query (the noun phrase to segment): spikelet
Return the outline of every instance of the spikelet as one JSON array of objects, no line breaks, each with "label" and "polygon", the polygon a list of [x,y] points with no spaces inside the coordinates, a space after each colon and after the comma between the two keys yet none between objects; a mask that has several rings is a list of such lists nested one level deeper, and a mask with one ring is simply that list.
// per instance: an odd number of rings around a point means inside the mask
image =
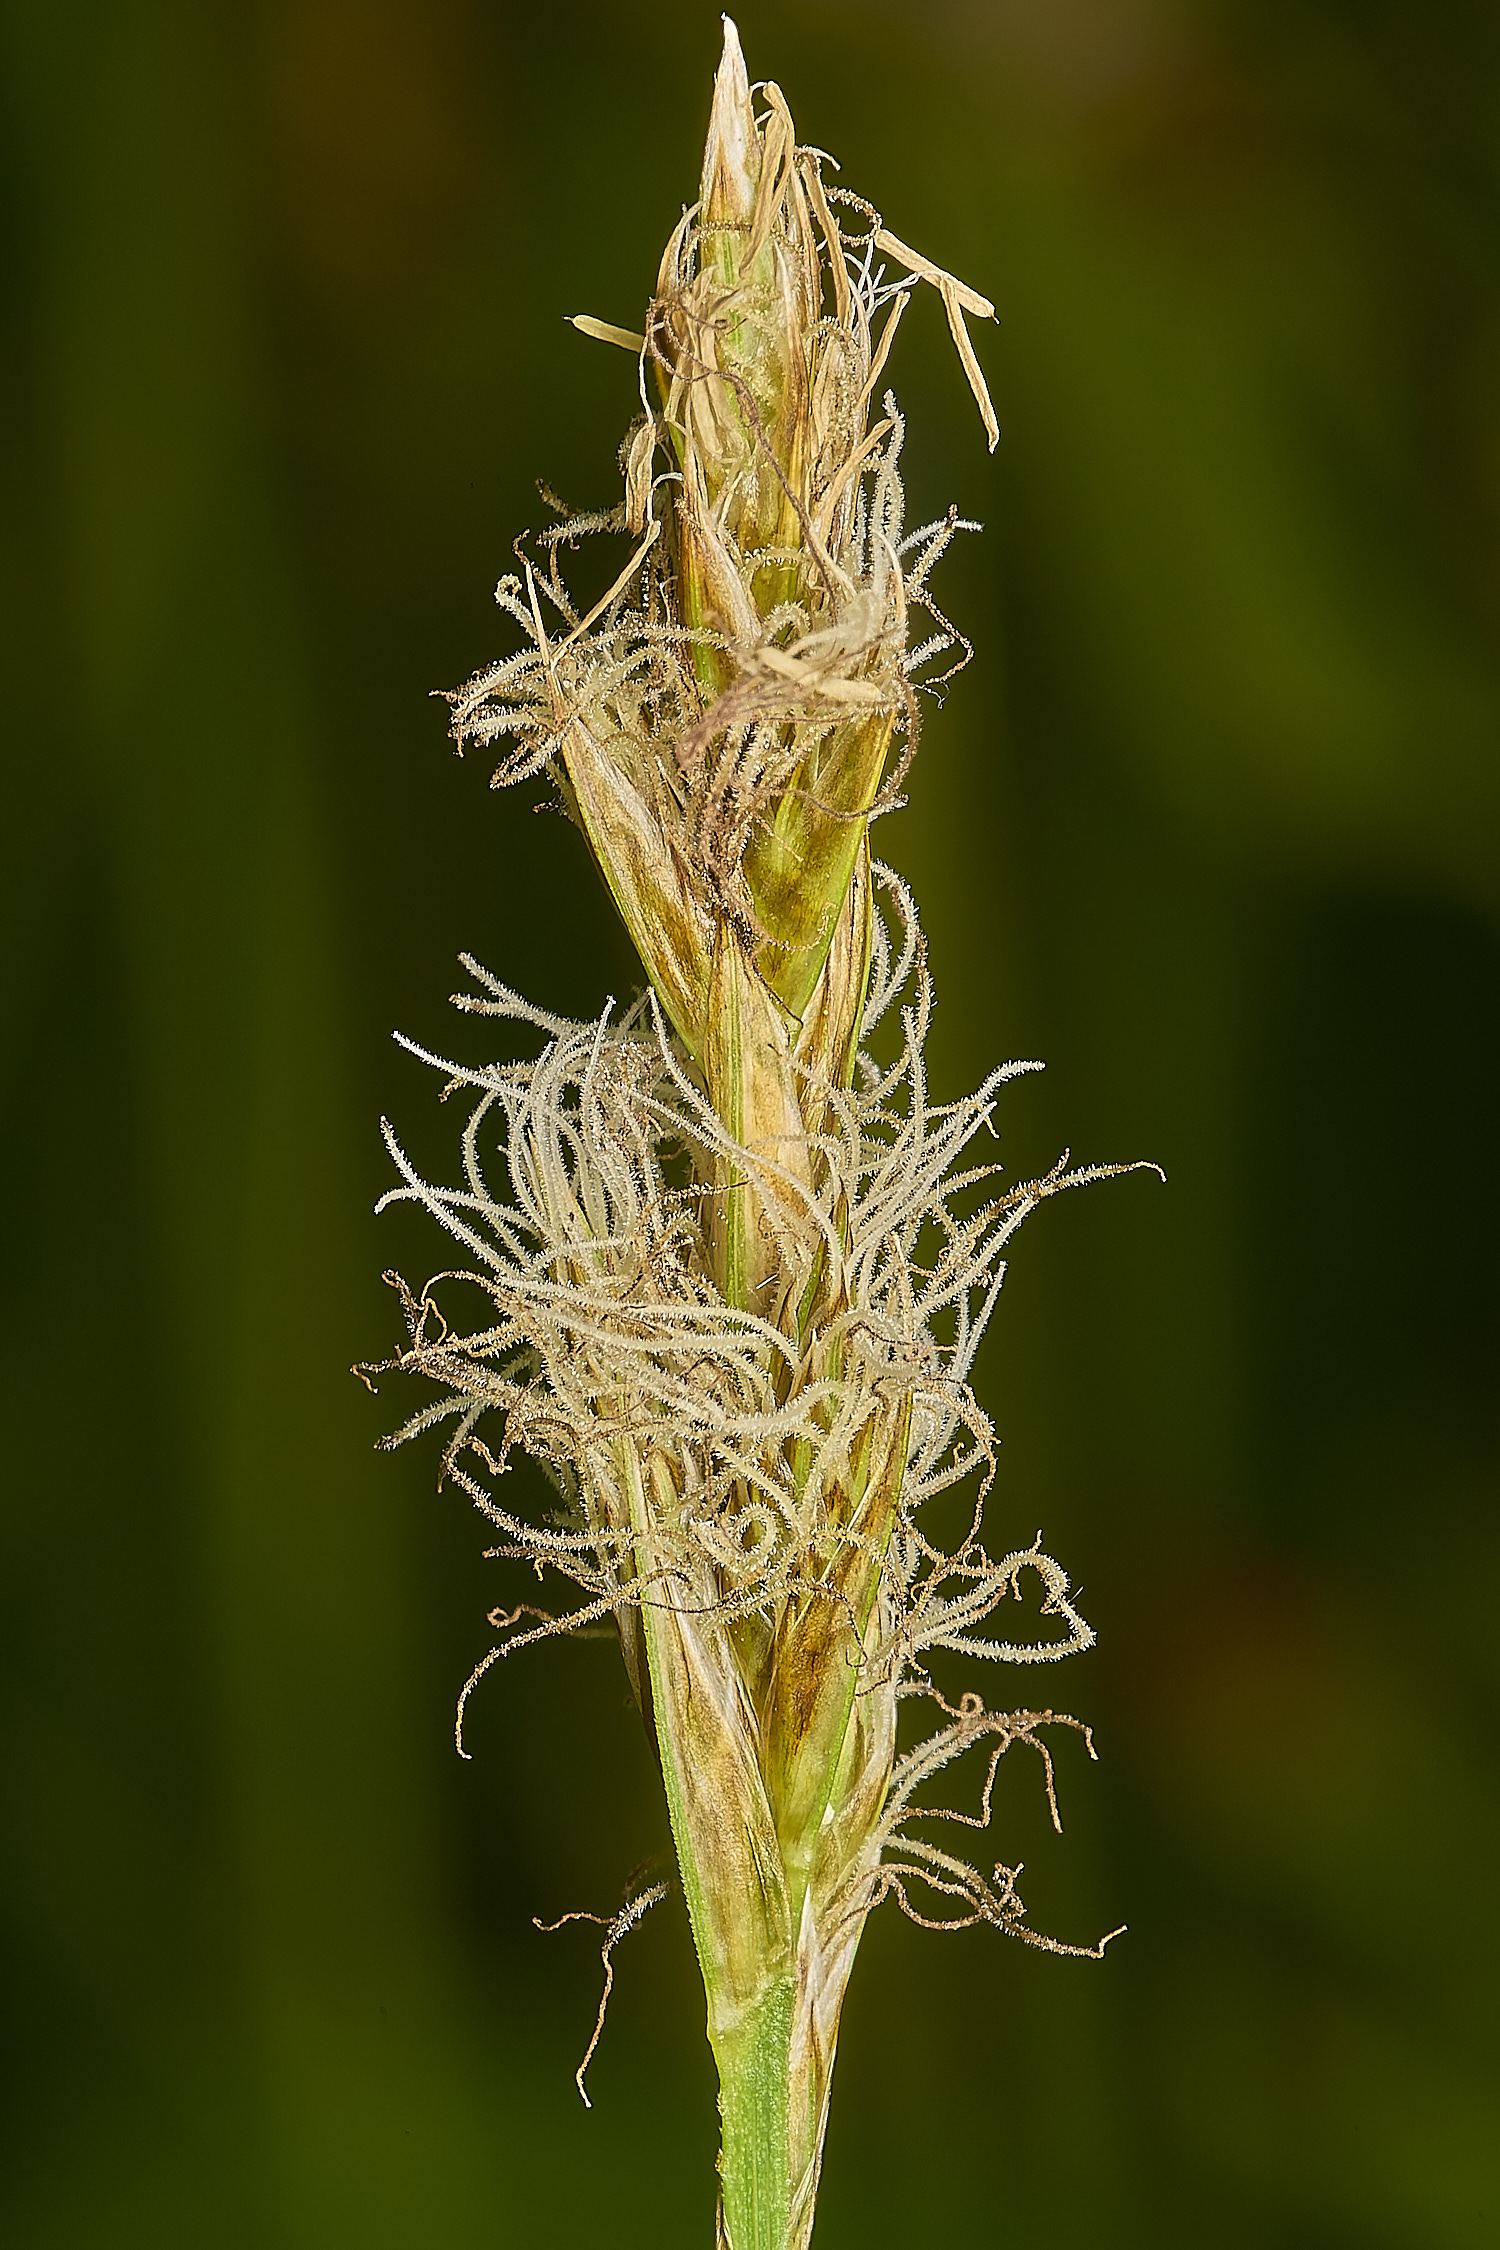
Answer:
[{"label": "spikelet", "polygon": [[[453,1238],[458,1262],[416,1291],[398,1279],[409,1341],[388,1367],[424,1376],[437,1390],[389,1443],[442,1429],[444,1475],[467,1491],[497,1536],[491,1551],[574,1588],[570,1607],[515,1610],[460,1701],[495,1660],[544,1636],[611,1622],[656,1738],[723,2089],[723,2238],[736,2250],[784,2250],[810,2233],[840,2005],[865,1915],[888,1894],[919,1920],[983,1919],[1032,1943],[1076,1951],[1032,1932],[1006,1866],[987,1876],[913,1831],[921,1784],[973,1748],[989,1758],[978,1815],[947,1815],[985,1825],[996,1761],[1017,1740],[1040,1752],[1056,1818],[1045,1727],[1071,1717],[947,1702],[926,1668],[934,1651],[1019,1664],[1053,1663],[1094,1638],[1040,1540],[993,1558],[981,1539],[995,1440],[968,1381],[1016,1229],[1040,1200],[1121,1167],[1067,1168],[1005,1190],[974,1148],[1016,1063],[955,1104],[931,1103],[922,1059],[933,994],[910,894],[869,852],[869,823],[897,800],[917,739],[918,693],[969,653],[931,598],[929,575],[962,519],[903,531],[902,418],[889,391],[871,420],[894,333],[918,281],[937,287],[993,444],[995,420],[963,319],[993,308],[897,239],[802,146],[774,83],[756,108],[728,19],[698,199],[671,235],[641,332],[582,317],[580,329],[638,354],[643,412],[621,449],[625,493],[616,511],[563,518],[496,591],[523,644],[450,697],[458,745],[498,746],[497,785],[549,774],[587,840],[646,968],[650,988],[624,1014],[576,1024],[529,1005],[471,960],[458,1007],[538,1032],[535,1060],[475,1069],[429,1057],[471,1101],[460,1186],[425,1182],[385,1128],[401,1185]],[[609,528],[632,535],[632,556],[602,600],[580,613],[559,558],[581,535]],[[545,1522],[506,1500],[503,1477],[517,1449],[543,1464],[559,1502]],[[969,1531],[946,1549],[923,1529],[924,1505],[967,1479],[975,1497]],[[1012,1643],[984,1627],[1035,1579],[1044,1629]],[[899,1700],[931,1697],[946,1723],[898,1757]],[[894,1059],[881,1063],[866,1042],[889,1014],[900,1021]]]}]

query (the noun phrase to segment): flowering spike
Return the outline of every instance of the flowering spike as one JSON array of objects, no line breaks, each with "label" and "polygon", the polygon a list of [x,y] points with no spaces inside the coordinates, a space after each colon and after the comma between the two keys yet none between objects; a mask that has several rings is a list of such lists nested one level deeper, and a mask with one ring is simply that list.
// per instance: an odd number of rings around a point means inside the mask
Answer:
[{"label": "flowering spike", "polygon": [[[508,1557],[577,1589],[572,1611],[496,1610],[497,1642],[469,1685],[513,1648],[613,1617],[631,1681],[655,1735],[723,2089],[722,2237],[732,2250],[799,2250],[810,2234],[841,2001],[866,1915],[889,1893],[919,1920],[913,1892],[1038,1944],[1005,1867],[986,1877],[908,1826],[938,1816],[912,1792],[972,1747],[989,1757],[980,1825],[998,1757],[1017,1740],[1049,1757],[1038,1729],[1070,1718],[947,1702],[927,1671],[933,1655],[1050,1663],[1091,1643],[1061,1568],[1035,1544],[992,1560],[980,1535],[994,1439],[967,1380],[1016,1228],[1039,1201],[1101,1173],[1065,1168],[1002,1192],[971,1153],[1015,1064],[958,1103],[933,1105],[922,1060],[932,992],[910,895],[870,854],[869,825],[896,797],[916,746],[918,685],[968,645],[933,604],[928,579],[961,519],[903,533],[902,415],[880,383],[908,293],[919,279],[938,288],[993,440],[993,414],[963,320],[993,307],[886,231],[869,206],[826,182],[774,82],[754,104],[736,29],[726,16],[698,200],[670,236],[642,334],[579,315],[584,332],[640,352],[644,414],[624,443],[622,507],[562,520],[496,595],[524,643],[451,697],[458,744],[501,745],[497,784],[549,773],[586,839],[650,979],[624,1020],[576,1024],[532,1008],[479,968],[464,1008],[536,1027],[546,1041],[532,1062],[444,1070],[473,1096],[458,1189],[427,1184],[387,1136],[402,1182],[387,1199],[421,1202],[459,1246],[443,1288],[478,1287],[482,1322],[467,1330],[399,1283],[410,1343],[395,1362],[439,1387],[393,1441],[445,1426],[444,1474],[470,1494]],[[581,613],[560,573],[559,550],[587,531],[627,529],[637,544],[605,595]],[[543,1522],[499,1495],[517,1448],[543,1463],[562,1500]],[[924,1503],[968,1479],[977,1490],[970,1530],[947,1550],[921,1527]],[[895,1715],[901,1694],[934,1697],[950,1723],[898,1758]],[[1040,1587],[1036,1624],[1012,1643],[985,1631],[998,1605]],[[899,1053],[882,1066],[863,1042],[896,1007]],[[933,622],[913,651],[912,612]]]}]

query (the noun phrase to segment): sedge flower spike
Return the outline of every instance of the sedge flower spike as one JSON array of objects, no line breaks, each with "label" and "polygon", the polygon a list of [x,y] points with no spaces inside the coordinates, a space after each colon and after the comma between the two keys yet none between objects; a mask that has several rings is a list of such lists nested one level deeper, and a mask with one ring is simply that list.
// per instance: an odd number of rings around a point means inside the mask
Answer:
[{"label": "sedge flower spike", "polygon": [[[622,445],[623,499],[613,511],[561,517],[496,592],[523,645],[450,696],[456,741],[497,750],[496,785],[549,775],[594,856],[650,980],[632,1008],[578,1024],[528,1004],[473,961],[458,1006],[541,1035],[532,1062],[441,1069],[471,1098],[459,1186],[425,1182],[385,1128],[401,1185],[453,1238],[459,1264],[415,1291],[398,1279],[410,1341],[392,1362],[435,1388],[390,1444],[442,1426],[444,1468],[498,1535],[490,1553],[575,1590],[568,1606],[491,1613],[501,1635],[459,1700],[498,1659],[546,1635],[612,1625],[658,1755],[722,2087],[720,2239],[732,2250],[798,2250],[810,2237],[841,2003],[867,1915],[885,1896],[938,1925],[984,1921],[1035,1946],[1098,1954],[1033,1932],[1007,1865],[984,1873],[919,1830],[936,1817],[986,1826],[997,1759],[1018,1741],[1037,1751],[1056,1820],[1047,1727],[1079,1724],[1052,1710],[991,1711],[972,1690],[952,1702],[930,1674],[934,1655],[1036,1666],[1088,1647],[1094,1637],[1040,1539],[992,1557],[981,1538],[995,1439],[968,1381],[1016,1228],[1041,1199],[1120,1167],[1065,1168],[1001,1192],[975,1150],[1014,1063],[957,1103],[931,1102],[922,1058],[933,995],[911,896],[870,854],[870,823],[897,801],[918,737],[919,698],[966,659],[968,645],[935,607],[928,578],[962,519],[903,530],[902,418],[882,379],[897,327],[918,283],[938,290],[992,446],[996,421],[964,321],[993,307],[892,234],[797,136],[776,84],[753,91],[728,18],[698,197],[669,239],[641,332],[582,315],[575,326],[638,357],[641,412]],[[603,598],[581,615],[561,572],[561,551],[595,530],[628,534],[631,556]],[[977,1813],[932,1806],[923,1785],[970,1750],[985,1764]],[[922,1526],[925,1503],[967,1481],[975,1497],[968,1531],[947,1548]],[[503,1482],[518,1450],[542,1464],[559,1504],[539,1518]],[[1013,1641],[985,1628],[1002,1603],[1038,1591],[1043,1622]],[[898,1708],[915,1697],[938,1705],[938,1731],[898,1750]],[[646,1905],[641,1892],[611,1921],[603,1958]],[[885,1018],[898,1026],[878,1061],[866,1043]],[[471,1327],[452,1308],[466,1287],[481,1304]]]}]

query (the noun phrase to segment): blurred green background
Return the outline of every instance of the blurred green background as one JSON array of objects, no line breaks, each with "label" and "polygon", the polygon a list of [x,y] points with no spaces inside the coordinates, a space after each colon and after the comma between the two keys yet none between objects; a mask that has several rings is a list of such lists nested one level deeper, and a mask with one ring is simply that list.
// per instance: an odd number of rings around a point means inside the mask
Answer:
[{"label": "blurred green background", "polygon": [[[3,1619],[4,2239],[19,2245],[707,2245],[713,2196],[714,2090],[681,1904],[629,1941],[586,2115],[571,2083],[600,1983],[587,1930],[539,1936],[529,1917],[611,1905],[666,1826],[614,1652],[549,1646],[487,1681],[459,1764],[450,1711],[507,1584],[430,1452],[370,1450],[403,1405],[344,1372],[398,1337],[381,1266],[439,1262],[419,1220],[368,1215],[387,1178],[378,1114],[443,1173],[456,1124],[389,1030],[481,1051],[445,1005],[461,946],[546,1005],[589,1013],[636,974],[573,833],[452,758],[430,693],[509,645],[488,598],[544,477],[577,504],[611,500],[634,371],[561,325],[575,309],[633,324],[697,164],[719,34],[711,7],[416,0],[9,0],[3,10],[5,755],[3,853]],[[1495,1094],[1500,1006],[1500,15],[1488,0],[806,0],[741,10],[747,55],[899,233],[995,296],[1004,325],[978,336],[1006,433],[992,462],[930,297],[897,351],[913,522],[958,500],[988,528],[945,563],[939,595],[978,643],[878,844],[918,885],[940,987],[934,1086],[951,1095],[1006,1053],[1050,1059],[1004,1098],[1006,1163],[1152,1154],[1168,1169],[1048,1206],[1021,1240],[978,1381],[1006,1439],[992,1522],[1003,1545],[1044,1526],[1101,1637],[1054,1691],[1095,1722],[1102,1764],[1062,1750],[1063,1839],[1046,1832],[1033,1772],[1003,1774],[995,1848],[1025,1859],[1033,1920],[1070,1938],[1129,1921],[1102,1967],[875,1918],[846,2013],[818,2241],[1454,2250],[1500,2238]]]}]

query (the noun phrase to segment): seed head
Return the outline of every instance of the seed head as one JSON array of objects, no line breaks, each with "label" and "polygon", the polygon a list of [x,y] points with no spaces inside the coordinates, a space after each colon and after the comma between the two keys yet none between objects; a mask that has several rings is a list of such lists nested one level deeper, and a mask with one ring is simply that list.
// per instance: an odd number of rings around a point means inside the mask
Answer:
[{"label": "seed head", "polygon": [[[548,773],[584,834],[642,959],[650,988],[623,1016],[576,1024],[529,1006],[474,962],[459,1007],[541,1032],[536,1060],[479,1069],[440,1064],[472,1100],[458,1188],[424,1182],[386,1128],[403,1198],[423,1203],[459,1246],[461,1266],[402,1296],[410,1342],[394,1363],[437,1387],[393,1442],[445,1425],[444,1467],[500,1535],[493,1552],[570,1583],[582,1598],[560,1615],[517,1610],[483,1666],[541,1636],[611,1620],[655,1734],[726,2087],[726,2223],[733,2238],[729,2088],[747,2025],[783,2024],[790,2243],[809,2222],[839,2005],[865,1914],[890,1891],[914,1914],[911,1884],[1033,1941],[1007,1868],[986,1877],[911,1832],[917,1785],[975,1745],[997,1757],[1058,1715],[947,1703],[926,1669],[935,1650],[986,1661],[1053,1662],[1093,1640],[1040,1540],[991,1558],[980,1536],[994,1437],[968,1381],[1016,1228],[1040,1200],[1115,1167],[1066,1168],[1004,1191],[971,1153],[1017,1063],[952,1105],[931,1102],[922,1058],[932,991],[910,894],[870,857],[869,824],[894,802],[917,743],[918,696],[965,660],[968,645],[933,604],[928,575],[962,519],[903,530],[902,419],[890,390],[874,405],[894,336],[918,280],[937,288],[993,444],[994,416],[963,320],[989,303],[903,244],[802,145],[775,83],[754,104],[734,25],[727,20],[698,197],[671,234],[640,333],[580,317],[578,327],[638,355],[642,412],[623,444],[624,497],[614,510],[562,516],[496,593],[525,643],[450,697],[458,744],[502,745],[496,785]],[[603,530],[632,537],[631,556],[601,600],[581,611],[561,575],[561,551]],[[500,1480],[518,1448],[544,1465],[561,1505],[545,1523],[501,1498]],[[976,1491],[970,1530],[946,1549],[922,1527],[924,1505],[967,1479]],[[1012,1643],[983,1630],[999,1605],[1036,1581],[1048,1627]],[[898,1758],[897,1702],[933,1695],[948,1723]],[[480,1295],[477,1326],[438,1312],[464,1286]],[[900,1019],[894,1062],[865,1044],[888,1013]]]}]

